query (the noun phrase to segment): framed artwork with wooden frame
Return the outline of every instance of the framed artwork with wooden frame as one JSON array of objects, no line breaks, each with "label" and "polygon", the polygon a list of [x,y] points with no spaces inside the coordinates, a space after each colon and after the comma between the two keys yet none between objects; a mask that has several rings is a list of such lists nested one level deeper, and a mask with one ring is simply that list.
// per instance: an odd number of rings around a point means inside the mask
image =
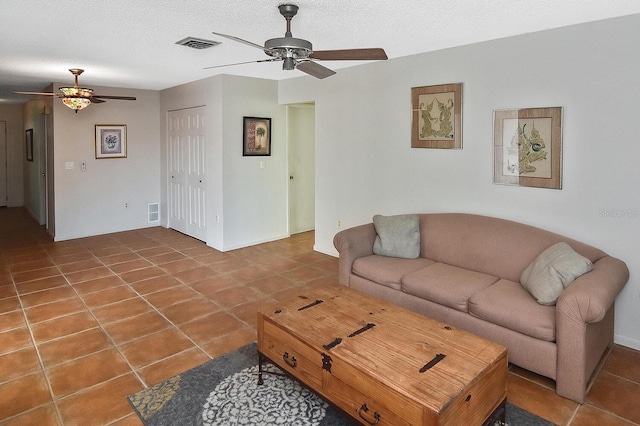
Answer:
[{"label": "framed artwork with wooden frame", "polygon": [[501,110],[494,111],[494,183],[499,184],[556,189],[562,189],[562,107],[547,107],[545,108],[536,108]]},{"label": "framed artwork with wooden frame", "polygon": [[249,117],[243,117],[243,156],[271,156],[271,118]]},{"label": "framed artwork with wooden frame", "polygon": [[33,152],[34,147],[33,146],[33,129],[27,129],[25,132],[26,154],[26,160],[32,162],[34,161]]},{"label": "framed artwork with wooden frame", "polygon": [[96,159],[115,158],[127,158],[127,144],[126,125],[120,125],[102,124],[100,125],[95,125],[95,155]]},{"label": "framed artwork with wooden frame", "polygon": [[412,131],[411,148],[420,148],[462,149],[462,83],[448,84],[419,87],[413,87],[411,95],[412,101]]}]

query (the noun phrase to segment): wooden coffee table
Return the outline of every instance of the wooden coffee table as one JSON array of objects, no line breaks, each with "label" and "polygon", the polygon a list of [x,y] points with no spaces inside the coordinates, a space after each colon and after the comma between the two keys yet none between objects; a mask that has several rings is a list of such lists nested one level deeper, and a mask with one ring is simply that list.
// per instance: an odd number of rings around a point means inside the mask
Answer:
[{"label": "wooden coffee table", "polygon": [[507,384],[507,351],[503,346],[383,301],[341,286],[301,290],[299,296],[258,311],[258,346],[261,368],[264,357],[363,424],[396,426],[405,425],[472,425],[491,424],[499,419],[503,423]]}]

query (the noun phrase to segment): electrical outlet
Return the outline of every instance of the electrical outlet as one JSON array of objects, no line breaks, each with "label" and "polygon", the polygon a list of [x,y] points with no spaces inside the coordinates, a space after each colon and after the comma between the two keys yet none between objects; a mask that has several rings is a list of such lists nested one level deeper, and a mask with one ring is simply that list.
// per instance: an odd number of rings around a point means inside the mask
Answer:
[{"label": "electrical outlet", "polygon": [[126,208],[128,208],[128,204],[126,201],[124,204],[125,209]]},{"label": "electrical outlet", "polygon": [[338,220],[337,224],[338,228],[341,228],[341,220]]}]

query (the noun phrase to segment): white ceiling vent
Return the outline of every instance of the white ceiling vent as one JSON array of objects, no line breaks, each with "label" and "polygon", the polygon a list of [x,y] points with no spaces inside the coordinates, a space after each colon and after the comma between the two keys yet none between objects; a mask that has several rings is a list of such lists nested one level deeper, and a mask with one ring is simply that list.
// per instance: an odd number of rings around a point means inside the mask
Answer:
[{"label": "white ceiling vent", "polygon": [[196,49],[204,49],[216,46],[222,43],[210,40],[209,40],[192,37],[187,37],[175,43],[177,44],[189,47]]}]

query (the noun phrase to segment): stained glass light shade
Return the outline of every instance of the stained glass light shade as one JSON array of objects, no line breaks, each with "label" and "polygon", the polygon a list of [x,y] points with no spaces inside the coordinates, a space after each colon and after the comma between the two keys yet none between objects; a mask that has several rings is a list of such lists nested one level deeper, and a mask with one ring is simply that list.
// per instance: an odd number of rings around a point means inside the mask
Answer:
[{"label": "stained glass light shade", "polygon": [[64,96],[62,100],[65,105],[77,112],[77,111],[86,107],[91,104],[90,96],[91,96],[93,91],[90,89],[74,87],[61,87],[59,90],[63,92]]}]

